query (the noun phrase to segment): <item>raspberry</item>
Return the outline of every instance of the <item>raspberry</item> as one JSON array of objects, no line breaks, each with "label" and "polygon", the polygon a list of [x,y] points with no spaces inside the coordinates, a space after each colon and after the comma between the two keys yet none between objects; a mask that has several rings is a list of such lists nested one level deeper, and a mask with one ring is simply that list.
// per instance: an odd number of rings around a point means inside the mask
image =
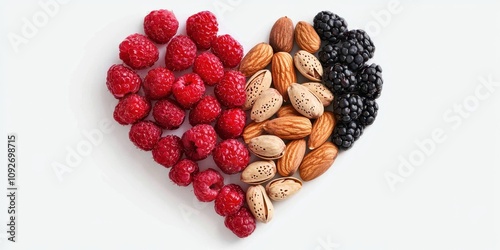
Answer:
[{"label": "raspberry", "polygon": [[231,36],[227,34],[223,35],[217,37],[212,43],[212,51],[215,55],[219,57],[225,67],[232,68],[236,67],[240,62],[243,56],[243,49],[242,45]]},{"label": "raspberry", "polygon": [[168,135],[163,137],[159,140],[155,146],[152,151],[152,155],[154,160],[161,165],[168,168],[178,163],[182,155],[183,151],[181,143],[181,139],[175,135]]},{"label": "raspberry", "polygon": [[182,143],[184,147],[185,153],[188,158],[194,161],[202,160],[208,157],[214,148],[216,143],[216,135],[215,131],[212,126],[205,124],[201,124],[193,127],[185,132],[182,137]]},{"label": "raspberry", "polygon": [[132,125],[129,134],[129,139],[138,147],[143,150],[147,151],[152,150],[160,138],[162,133],[162,129],[150,121],[142,121]]},{"label": "raspberry", "polygon": [[137,93],[141,85],[142,81],[139,75],[131,69],[126,67],[122,65],[113,65],[108,69],[106,83],[108,90],[112,93],[115,98],[121,98],[127,94],[132,93]]},{"label": "raspberry", "polygon": [[124,125],[131,124],[143,119],[148,115],[151,108],[151,105],[147,99],[142,96],[135,94],[130,94],[121,99],[116,106],[114,110],[113,116],[116,121],[120,124]]},{"label": "raspberry", "polygon": [[205,91],[205,86],[200,76],[195,73],[189,73],[179,78],[174,84],[172,90],[173,90],[173,94],[176,99],[181,106],[185,109],[189,109],[199,101],[202,97]]},{"label": "raspberry", "polygon": [[187,159],[183,159],[176,164],[171,168],[169,173],[169,177],[173,182],[179,186],[188,186],[193,181],[193,177],[198,173],[199,169],[198,165],[197,163]]},{"label": "raspberry", "polygon": [[196,105],[190,112],[189,117],[189,123],[193,126],[200,124],[209,124],[216,120],[219,116],[221,111],[221,107],[217,99],[213,96],[204,96]]},{"label": "raspberry", "polygon": [[237,213],[225,217],[224,223],[227,228],[231,230],[234,234],[240,238],[244,238],[252,234],[256,227],[255,217],[249,212],[247,208],[241,207]]},{"label": "raspberry", "polygon": [[120,53],[119,54],[120,59],[124,61],[127,65],[133,69],[141,69],[146,68],[151,66],[158,60],[159,56],[159,51],[155,44],[149,40],[146,36],[137,33],[127,36],[125,40],[120,43],[119,48]]},{"label": "raspberry", "polygon": [[144,91],[146,95],[149,99],[155,100],[167,97],[172,93],[172,87],[175,80],[174,74],[169,70],[163,67],[159,67],[149,71],[144,79]]},{"label": "raspberry", "polygon": [[144,19],[144,31],[147,36],[153,41],[159,44],[166,44],[176,33],[179,27],[179,23],[172,11],[162,9],[151,11]]},{"label": "raspberry", "polygon": [[234,109],[229,109],[222,112],[222,113],[218,119],[216,124],[215,129],[219,136],[223,139],[235,138],[241,135],[244,129],[246,121],[246,114],[242,109],[238,108],[232,108]]},{"label": "raspberry", "polygon": [[229,174],[234,174],[240,172],[245,169],[248,164],[250,159],[250,155],[248,150],[244,144],[235,139],[231,139],[220,142],[215,148],[213,152],[213,159],[216,164],[224,173]]},{"label": "raspberry", "polygon": [[187,69],[193,65],[196,56],[196,52],[197,52],[195,43],[188,37],[183,35],[178,35],[173,38],[167,46],[166,51],[165,58],[166,68],[173,71],[181,71]]},{"label": "raspberry", "polygon": [[245,199],[245,194],[240,186],[235,184],[230,184],[223,186],[215,200],[214,206],[216,213],[222,216],[227,216],[235,213],[239,211],[243,204]]},{"label": "raspberry", "polygon": [[215,87],[214,92],[220,103],[225,106],[230,108],[242,106],[245,102],[246,96],[245,87],[246,81],[245,77],[241,72],[233,70],[227,70],[224,75],[220,82]]},{"label": "raspberry", "polygon": [[205,52],[196,57],[193,67],[193,72],[198,74],[203,80],[206,84],[212,86],[219,82],[222,77],[223,77],[224,73],[224,67],[222,63],[217,56],[209,52]]},{"label": "raspberry", "polygon": [[173,100],[168,99],[164,99],[155,103],[153,110],[153,116],[156,122],[165,129],[170,130],[177,129],[183,122],[185,118],[185,111],[176,104]]},{"label": "raspberry", "polygon": [[213,40],[215,39],[218,31],[218,23],[216,18],[214,14],[209,11],[202,11],[191,16],[187,19],[186,26],[187,35],[194,41],[199,49],[209,49]]},{"label": "raspberry", "polygon": [[198,200],[204,202],[209,202],[215,200],[220,190],[224,185],[224,179],[222,175],[218,172],[211,168],[206,169],[208,170],[203,171],[198,174],[194,176],[193,183],[194,193]]}]

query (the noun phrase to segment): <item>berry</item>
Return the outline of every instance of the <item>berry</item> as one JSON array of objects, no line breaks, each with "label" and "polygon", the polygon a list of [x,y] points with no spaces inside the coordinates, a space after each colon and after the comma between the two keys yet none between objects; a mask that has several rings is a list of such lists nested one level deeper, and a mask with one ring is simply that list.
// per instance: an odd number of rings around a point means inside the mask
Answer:
[{"label": "berry", "polygon": [[192,161],[188,159],[183,159],[176,164],[170,169],[169,173],[169,177],[173,182],[179,186],[188,186],[192,182],[195,175],[199,172],[199,168],[197,163]]},{"label": "berry", "polygon": [[158,60],[159,56],[159,51],[155,44],[149,40],[146,36],[137,33],[129,36],[125,38],[125,40],[120,43],[119,48],[119,55],[120,59],[124,61],[127,65],[133,69],[141,69],[145,68],[150,67]]},{"label": "berry", "polygon": [[324,85],[331,90],[334,94],[338,95],[346,93],[356,92],[358,88],[357,81],[354,73],[347,68],[347,67],[340,64],[336,64],[325,68],[324,75],[323,74]]},{"label": "berry", "polygon": [[183,122],[185,118],[185,111],[176,104],[173,100],[168,99],[164,99],[156,102],[153,108],[153,116],[156,122],[162,127],[168,130],[178,129]]},{"label": "berry", "polygon": [[246,81],[245,77],[241,72],[233,70],[227,70],[224,75],[220,82],[215,86],[214,91],[215,95],[221,104],[229,108],[238,107],[242,106],[245,102],[246,96],[245,87]]},{"label": "berry", "polygon": [[139,75],[131,69],[126,67],[122,65],[113,65],[108,69],[106,83],[108,90],[112,93],[115,98],[121,98],[127,94],[134,93],[138,92],[141,85],[142,81]]},{"label": "berry", "polygon": [[116,121],[120,124],[124,125],[131,124],[143,119],[149,114],[151,107],[150,102],[145,98],[136,94],[130,94],[121,99],[116,106],[114,110],[113,116]]},{"label": "berry", "polygon": [[375,47],[373,42],[367,33],[363,30],[357,29],[359,30],[351,30],[345,33],[344,34],[343,40],[356,40],[363,48],[368,54],[369,59],[370,58],[374,57]]},{"label": "berry", "polygon": [[172,87],[175,80],[174,74],[169,70],[163,67],[159,67],[149,71],[144,79],[144,91],[146,95],[149,99],[156,100],[169,96],[172,92]]},{"label": "berry", "polygon": [[332,135],[332,142],[340,148],[346,150],[350,148],[358,138],[362,135],[364,127],[358,123],[351,121],[346,123],[338,123],[335,128]]},{"label": "berry", "polygon": [[198,200],[204,202],[209,202],[215,200],[220,190],[224,185],[224,179],[222,175],[217,171],[209,167],[207,170],[201,172],[194,176],[193,183],[194,193]]},{"label": "berry", "polygon": [[249,151],[244,144],[235,139],[229,139],[224,141],[223,141],[216,146],[213,152],[213,159],[216,164],[224,173],[229,174],[234,174],[243,171],[249,163],[250,157]]},{"label": "berry", "polygon": [[224,73],[224,67],[222,63],[217,56],[209,52],[204,52],[196,57],[193,67],[193,72],[198,74],[206,84],[212,86],[219,82],[222,77],[223,77]]},{"label": "berry", "polygon": [[159,164],[167,168],[173,166],[178,163],[183,153],[183,149],[181,144],[181,140],[178,136],[174,135],[168,135],[161,138],[157,143],[153,149],[152,152],[153,159]]},{"label": "berry", "polygon": [[160,10],[155,10],[149,13],[144,19],[144,31],[147,36],[153,41],[159,44],[166,44],[177,32],[179,25],[179,23],[172,11],[162,9]]},{"label": "berry", "polygon": [[244,129],[246,121],[246,114],[242,109],[238,108],[232,108],[234,109],[229,109],[222,112],[222,113],[218,119],[216,124],[215,129],[218,134],[222,139],[226,139],[235,138],[241,135]]},{"label": "berry", "polygon": [[129,139],[139,148],[146,151],[152,150],[160,138],[162,133],[162,129],[150,121],[142,121],[132,125],[129,134]]},{"label": "berry", "polygon": [[205,86],[202,79],[198,74],[194,73],[190,73],[182,76],[174,83],[172,90],[173,90],[173,94],[179,104],[185,109],[189,109],[197,103],[202,97],[205,91]]},{"label": "berry", "polygon": [[339,96],[334,100],[333,105],[333,111],[337,118],[338,122],[346,122],[353,121],[357,119],[361,113],[363,108],[363,98],[356,94],[346,94]]},{"label": "berry", "polygon": [[333,43],[337,43],[340,40],[343,33],[347,31],[347,22],[341,17],[329,11],[321,11],[315,16],[313,21],[314,25],[314,28],[320,37],[324,41],[328,41]]},{"label": "berry", "polygon": [[195,43],[188,37],[183,35],[178,35],[173,38],[167,46],[166,50],[165,59],[166,68],[173,71],[180,71],[185,70],[192,66],[196,57],[196,52],[197,52]]},{"label": "berry", "polygon": [[186,26],[187,35],[194,41],[199,50],[209,49],[213,40],[215,39],[218,31],[218,23],[216,18],[214,14],[209,11],[202,11],[191,16],[187,19]]},{"label": "berry", "polygon": [[365,98],[363,104],[363,109],[359,117],[358,118],[360,124],[364,126],[367,126],[373,124],[378,112],[378,105],[375,100],[371,100],[367,98]]},{"label": "berry", "polygon": [[239,64],[243,57],[243,48],[241,44],[230,35],[226,34],[227,35],[222,35],[217,37],[212,43],[212,52],[218,57],[219,57],[225,67],[230,68],[234,68]]},{"label": "berry", "polygon": [[227,228],[231,230],[234,234],[240,238],[244,238],[252,234],[256,227],[255,217],[250,213],[246,207],[241,207],[237,213],[230,215],[226,216],[224,223]]},{"label": "berry", "polygon": [[237,213],[243,205],[245,198],[245,194],[240,186],[235,184],[229,184],[224,186],[223,186],[215,200],[214,206],[216,213],[222,216],[226,216]]},{"label": "berry", "polygon": [[382,69],[379,65],[371,64],[372,65],[362,67],[360,71],[357,75],[357,79],[359,83],[359,89],[360,95],[364,96],[371,99],[375,99],[380,97],[383,85],[382,73]]},{"label": "berry", "polygon": [[355,40],[348,40],[338,44],[338,58],[338,62],[348,66],[348,68],[355,71],[359,69],[363,66],[365,62],[369,60],[369,53],[363,49],[362,45]]},{"label": "berry", "polygon": [[207,158],[214,148],[216,143],[216,135],[215,131],[212,126],[205,124],[200,124],[193,127],[185,132],[182,137],[182,142],[185,152],[186,156],[190,159],[194,161],[198,161]]},{"label": "berry", "polygon": [[338,47],[333,44],[329,43],[325,45],[324,45],[318,53],[318,58],[323,67],[326,67],[332,65],[339,62],[338,56],[339,54],[339,47]]},{"label": "berry", "polygon": [[219,116],[221,112],[221,107],[217,99],[213,96],[204,96],[196,105],[190,112],[189,117],[189,123],[193,126],[200,124],[209,124],[216,120]]}]

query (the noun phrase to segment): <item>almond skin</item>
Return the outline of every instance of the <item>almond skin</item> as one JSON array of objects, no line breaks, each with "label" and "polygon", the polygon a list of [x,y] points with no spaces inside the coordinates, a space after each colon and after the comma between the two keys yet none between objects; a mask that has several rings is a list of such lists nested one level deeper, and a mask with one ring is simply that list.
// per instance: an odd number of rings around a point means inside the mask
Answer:
[{"label": "almond skin", "polygon": [[294,116],[303,116],[299,113],[298,113],[292,105],[284,105],[277,111],[276,115],[277,117]]},{"label": "almond skin", "polygon": [[244,77],[249,77],[253,75],[258,71],[265,68],[271,61],[273,56],[273,49],[269,44],[265,43],[260,43],[256,45],[245,55],[240,63],[239,70],[246,76]]},{"label": "almond skin", "polygon": [[278,19],[273,26],[270,33],[269,42],[275,52],[279,52],[281,51],[285,52],[289,52],[293,49],[294,33],[294,28],[293,21],[289,18],[285,16]]},{"label": "almond skin", "polygon": [[308,144],[308,149],[313,150],[321,145],[328,140],[334,129],[336,122],[334,115],[331,111],[325,111],[313,124],[311,133],[309,137]]},{"label": "almond skin", "polygon": [[256,123],[258,122],[252,122],[246,126],[242,134],[242,136],[246,144],[247,142],[247,145],[250,141],[250,140],[263,134],[264,133],[264,129],[263,128],[264,122]]},{"label": "almond skin", "polygon": [[299,21],[301,22],[298,22],[295,28],[295,40],[299,47],[304,50],[312,54],[313,54],[319,50],[321,43],[320,37],[319,36],[312,25],[304,21]]},{"label": "almond skin", "polygon": [[327,171],[331,167],[334,162],[336,158],[338,153],[338,149],[333,143],[329,142],[325,142],[321,146],[307,154],[304,158],[299,168],[300,177],[305,181],[309,181],[314,179],[318,177]]},{"label": "almond skin", "polygon": [[299,167],[304,157],[306,150],[306,142],[304,138],[299,140],[295,140],[288,143],[285,150],[283,157],[277,161],[277,170],[280,175],[285,176],[290,176],[294,174]]},{"label": "almond skin", "polygon": [[284,117],[276,118],[272,120],[266,122],[263,127],[266,132],[277,136],[285,140],[292,140],[299,139],[303,138],[307,136],[311,133],[312,127],[311,121],[307,118],[302,116],[286,116]]},{"label": "almond skin", "polygon": [[272,78],[274,86],[278,91],[284,98],[284,100],[288,100],[287,90],[290,85],[297,82],[296,74],[295,72],[293,58],[289,53],[285,52],[278,52],[273,55],[272,59],[271,70],[272,74]]}]

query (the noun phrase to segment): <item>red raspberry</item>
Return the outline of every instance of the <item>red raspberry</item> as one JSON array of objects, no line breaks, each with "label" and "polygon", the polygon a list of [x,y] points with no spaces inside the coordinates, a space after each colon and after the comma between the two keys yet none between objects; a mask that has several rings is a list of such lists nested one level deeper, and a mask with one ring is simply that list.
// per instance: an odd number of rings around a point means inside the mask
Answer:
[{"label": "red raspberry", "polygon": [[216,124],[215,129],[218,134],[222,139],[226,139],[239,137],[242,133],[244,129],[246,121],[246,114],[242,109],[238,108],[232,108],[234,109],[229,109],[222,112],[222,113],[218,119]]},{"label": "red raspberry", "polygon": [[230,68],[234,68],[239,64],[242,59],[243,55],[243,49],[242,45],[231,36],[227,34],[223,35],[217,37],[212,43],[212,52],[218,57],[219,57],[225,67]]},{"label": "red raspberry", "polygon": [[181,143],[181,139],[175,135],[168,135],[163,137],[159,140],[155,146],[152,151],[152,155],[154,160],[161,165],[167,168],[173,166],[178,163],[182,155],[183,151]]},{"label": "red raspberry", "polygon": [[192,108],[202,97],[205,91],[205,86],[200,76],[195,73],[190,73],[180,77],[174,84],[172,90],[173,90],[173,94],[177,101],[183,108],[188,109]]},{"label": "red raspberry", "polygon": [[224,67],[222,63],[217,56],[209,52],[204,52],[196,57],[193,67],[193,72],[197,73],[203,80],[207,85],[213,86],[220,81],[224,74]]},{"label": "red raspberry", "polygon": [[127,94],[132,93],[137,93],[141,85],[142,81],[139,75],[134,71],[122,65],[114,65],[109,68],[107,75],[107,79],[106,83],[108,90],[112,93],[115,98],[121,98]]},{"label": "red raspberry", "polygon": [[227,216],[235,213],[239,211],[243,204],[245,200],[245,193],[239,185],[233,184],[230,184],[223,186],[215,200],[215,204],[214,205],[216,213],[222,216]]},{"label": "red raspberry", "polygon": [[226,71],[223,77],[219,83],[215,86],[214,91],[215,94],[221,104],[229,108],[242,106],[245,102],[246,96],[245,87],[246,81],[245,77],[240,71],[230,70]]},{"label": "red raspberry", "polygon": [[220,190],[224,185],[224,179],[222,175],[217,171],[209,167],[207,170],[201,172],[194,176],[193,183],[194,193],[198,200],[204,202],[209,202],[215,200]]},{"label": "red raspberry", "polygon": [[176,33],[179,27],[179,23],[172,11],[162,9],[150,12],[144,19],[144,30],[146,35],[153,41],[160,44],[166,44]]},{"label": "red raspberry", "polygon": [[241,206],[241,209],[236,213],[225,217],[224,223],[227,228],[231,230],[234,234],[240,238],[244,238],[252,234],[256,227],[255,217],[249,212],[247,208]]},{"label": "red raspberry", "polygon": [[229,174],[234,174],[243,171],[249,163],[250,159],[250,154],[246,146],[242,144],[242,143],[235,139],[231,139],[220,142],[213,151],[213,159],[215,163],[224,173]]},{"label": "red raspberry", "polygon": [[216,18],[214,14],[209,11],[202,11],[191,16],[187,19],[186,26],[187,35],[194,41],[199,49],[209,49],[213,40],[215,39],[218,31],[218,23]]},{"label": "red raspberry", "polygon": [[159,67],[149,71],[144,79],[144,91],[146,95],[149,99],[155,100],[167,97],[172,93],[172,87],[175,81],[175,77],[173,73],[169,70],[163,67]]},{"label": "red raspberry", "polygon": [[193,181],[193,177],[198,173],[199,169],[198,164],[188,159],[183,159],[176,164],[171,168],[169,173],[169,177],[173,182],[179,186],[187,186]]},{"label": "red raspberry", "polygon": [[170,130],[177,129],[183,122],[185,118],[185,111],[176,104],[173,100],[168,99],[164,99],[156,102],[153,108],[153,116],[156,122],[165,129]]},{"label": "red raspberry", "polygon": [[151,105],[147,99],[142,96],[135,94],[130,94],[121,99],[116,106],[114,110],[113,116],[116,121],[120,124],[124,125],[131,124],[143,119],[150,113]]},{"label": "red raspberry", "polygon": [[204,96],[196,105],[190,112],[189,117],[189,123],[193,126],[200,124],[209,124],[216,120],[219,115],[221,111],[221,107],[217,99],[213,96]]},{"label": "red raspberry", "polygon": [[120,43],[119,48],[120,53],[119,54],[120,59],[133,69],[141,69],[146,68],[151,66],[158,60],[159,56],[159,51],[155,44],[149,40],[146,36],[137,33],[126,37],[124,41]]},{"label": "red raspberry", "polygon": [[212,126],[205,124],[201,124],[193,127],[185,132],[182,137],[182,143],[184,147],[185,153],[188,158],[194,161],[198,161],[207,158],[214,148],[216,143],[216,135],[215,131]]},{"label": "red raspberry", "polygon": [[178,35],[173,38],[167,46],[165,58],[166,68],[173,71],[181,71],[187,69],[193,65],[196,56],[196,52],[197,52],[195,43],[188,37],[183,35]]},{"label": "red raspberry", "polygon": [[132,125],[129,134],[129,139],[139,148],[143,150],[148,151],[152,150],[160,138],[162,133],[162,129],[150,121],[142,121]]}]

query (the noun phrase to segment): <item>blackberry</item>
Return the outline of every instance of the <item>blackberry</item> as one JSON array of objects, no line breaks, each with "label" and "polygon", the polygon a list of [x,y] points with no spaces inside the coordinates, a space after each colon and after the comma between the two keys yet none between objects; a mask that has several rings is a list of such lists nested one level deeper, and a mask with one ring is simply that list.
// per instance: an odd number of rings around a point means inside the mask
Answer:
[{"label": "blackberry", "polygon": [[327,43],[329,44],[324,45],[318,53],[318,56],[319,60],[323,67],[325,67],[333,65],[339,61],[338,57],[339,53],[339,47],[338,47],[331,43]]},{"label": "blackberry", "polygon": [[359,117],[358,118],[359,123],[362,125],[367,126],[373,124],[378,112],[378,105],[375,100],[372,100],[365,98],[363,104],[363,109]]},{"label": "blackberry", "polygon": [[363,30],[358,29],[356,30],[351,30],[347,32],[345,32],[343,36],[343,40],[355,40],[362,46],[364,50],[368,55],[369,59],[370,58],[374,57],[375,47],[373,42],[367,33]]},{"label": "blackberry", "polygon": [[365,62],[369,60],[369,52],[365,51],[361,43],[354,39],[350,39],[352,40],[347,40],[342,42],[337,45],[338,47],[338,61],[348,66],[350,70],[356,71],[362,67]]},{"label": "blackberry", "polygon": [[357,86],[357,80],[353,72],[348,69],[347,67],[340,64],[336,64],[326,68],[323,75],[324,85],[331,90],[334,94],[338,95],[346,93],[356,92],[358,87]]},{"label": "blackberry", "polygon": [[364,127],[360,124],[354,121],[351,121],[346,123],[338,123],[335,128],[332,135],[332,142],[340,148],[346,150],[350,148],[358,138],[362,135]]},{"label": "blackberry", "polygon": [[383,85],[382,73],[382,69],[379,65],[375,64],[370,64],[372,65],[367,65],[363,66],[357,75],[357,79],[359,87],[359,93],[363,96],[371,99],[375,99],[380,97]]},{"label": "blackberry", "polygon": [[329,11],[321,11],[315,16],[313,21],[314,23],[314,28],[320,37],[324,41],[328,41],[334,43],[339,42],[344,32],[347,32],[347,23],[345,19]]},{"label": "blackberry", "polygon": [[333,103],[333,111],[337,118],[338,122],[348,122],[356,120],[360,115],[363,109],[363,98],[357,94],[349,93],[336,97]]}]

